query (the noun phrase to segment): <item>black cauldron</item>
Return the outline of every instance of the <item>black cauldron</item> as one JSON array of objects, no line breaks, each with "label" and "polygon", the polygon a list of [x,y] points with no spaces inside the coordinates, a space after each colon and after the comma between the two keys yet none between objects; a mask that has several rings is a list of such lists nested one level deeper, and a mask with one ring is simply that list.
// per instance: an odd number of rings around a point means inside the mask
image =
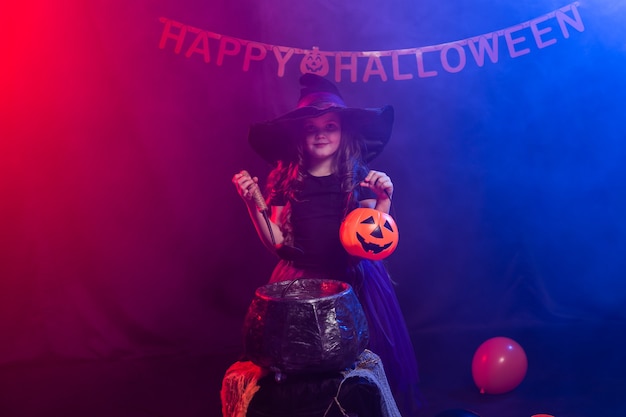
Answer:
[{"label": "black cauldron", "polygon": [[296,279],[298,280],[273,283],[258,288],[246,316],[244,326],[244,345],[247,358],[259,366],[269,368],[279,374],[316,373],[323,372],[340,371],[353,365],[368,343],[368,329],[364,312],[351,286],[341,281],[317,279]]}]

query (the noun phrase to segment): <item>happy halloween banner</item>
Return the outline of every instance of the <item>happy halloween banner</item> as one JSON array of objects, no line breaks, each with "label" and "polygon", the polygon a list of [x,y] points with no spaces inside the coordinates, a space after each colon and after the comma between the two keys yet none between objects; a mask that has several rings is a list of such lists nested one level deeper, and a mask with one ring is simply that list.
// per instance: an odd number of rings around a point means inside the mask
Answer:
[{"label": "happy halloween banner", "polygon": [[236,38],[193,27],[164,17],[160,18],[163,28],[159,44],[160,49],[171,48],[177,54],[190,58],[197,55],[206,63],[222,66],[226,60],[239,60],[243,71],[249,71],[253,65],[259,65],[265,60],[273,61],[277,66],[277,76],[283,77],[288,67],[299,66],[300,73],[312,73],[326,77],[332,70],[336,82],[341,82],[345,76],[355,83],[359,77],[363,83],[375,77],[386,82],[390,77],[396,80],[409,80],[415,78],[435,77],[443,71],[450,73],[458,73],[467,67],[471,61],[482,68],[488,58],[494,64],[498,62],[502,53],[500,46],[502,41],[506,48],[502,48],[511,59],[531,53],[533,48],[542,49],[555,44],[561,39],[569,39],[570,28],[583,33],[584,25],[578,10],[579,2],[574,2],[537,18],[503,29],[461,40],[441,44],[405,49],[374,51],[323,51],[316,47],[306,49],[268,44],[260,42]]}]

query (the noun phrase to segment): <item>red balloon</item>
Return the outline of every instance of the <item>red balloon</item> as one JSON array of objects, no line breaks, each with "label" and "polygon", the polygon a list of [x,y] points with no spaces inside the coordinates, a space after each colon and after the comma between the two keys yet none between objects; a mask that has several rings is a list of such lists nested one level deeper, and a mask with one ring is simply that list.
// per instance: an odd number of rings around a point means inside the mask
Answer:
[{"label": "red balloon", "polygon": [[508,392],[514,389],[521,383],[525,376],[527,371],[527,357],[522,347],[515,341],[506,337],[495,337],[485,341],[479,346],[474,355],[472,362],[472,373],[474,381],[481,393],[496,394],[500,394]]}]

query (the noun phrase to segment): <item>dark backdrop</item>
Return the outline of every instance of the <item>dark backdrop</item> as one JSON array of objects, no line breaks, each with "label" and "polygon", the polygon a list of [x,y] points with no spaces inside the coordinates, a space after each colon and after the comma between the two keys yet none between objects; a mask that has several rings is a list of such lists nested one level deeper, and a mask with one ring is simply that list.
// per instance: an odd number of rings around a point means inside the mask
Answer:
[{"label": "dark backdrop", "polygon": [[[255,289],[266,282],[276,259],[262,248],[230,179],[240,168],[264,178],[269,168],[250,150],[246,140],[248,124],[280,115],[294,106],[298,92],[299,66],[291,61],[281,78],[273,54],[242,69],[242,53],[217,65],[217,40],[211,39],[209,64],[200,53],[184,56],[193,38],[188,37],[180,54],[172,38],[159,47],[166,20],[227,36],[269,44],[327,51],[395,50],[442,44],[512,27],[569,5],[566,1],[476,2],[461,5],[456,2],[216,1],[66,1],[55,4],[28,0],[2,14],[5,41],[0,156],[0,364],[41,360],[139,357],[175,352],[210,353],[239,349],[241,322]],[[371,167],[387,172],[395,182],[395,215],[401,234],[399,249],[387,260],[410,331],[419,345],[421,332],[459,328],[505,329],[521,326],[584,322],[624,323],[626,226],[625,113],[626,6],[618,0],[583,0],[575,5],[585,29],[569,26],[566,38],[553,17],[541,24],[553,30],[543,37],[557,42],[539,49],[528,27],[515,33],[526,37],[515,46],[529,52],[511,58],[501,33],[498,61],[479,66],[468,57],[466,67],[455,73],[444,71],[435,54],[425,55],[425,69],[438,69],[436,77],[417,77],[415,63],[402,56],[403,72],[415,72],[410,81],[372,76],[367,82],[342,79],[338,84],[350,106],[394,105],[397,119],[391,142]]]}]

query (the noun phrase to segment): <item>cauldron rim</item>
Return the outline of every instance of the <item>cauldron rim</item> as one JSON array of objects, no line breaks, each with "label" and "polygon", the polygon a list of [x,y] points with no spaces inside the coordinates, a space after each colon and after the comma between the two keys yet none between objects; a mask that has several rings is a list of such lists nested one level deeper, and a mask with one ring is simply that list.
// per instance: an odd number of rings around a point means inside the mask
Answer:
[{"label": "cauldron rim", "polygon": [[[312,278],[298,278],[294,280],[277,281],[279,282],[270,283],[257,288],[255,292],[255,296],[261,299],[273,302],[281,303],[285,302],[294,303],[310,303],[322,300],[335,298],[346,294],[353,291],[352,286],[346,282],[337,280]],[[338,288],[342,290],[326,296],[303,299],[274,296],[262,293],[263,290],[271,286],[288,285],[296,281],[311,282],[316,282],[320,283],[324,282],[336,284]]]}]

